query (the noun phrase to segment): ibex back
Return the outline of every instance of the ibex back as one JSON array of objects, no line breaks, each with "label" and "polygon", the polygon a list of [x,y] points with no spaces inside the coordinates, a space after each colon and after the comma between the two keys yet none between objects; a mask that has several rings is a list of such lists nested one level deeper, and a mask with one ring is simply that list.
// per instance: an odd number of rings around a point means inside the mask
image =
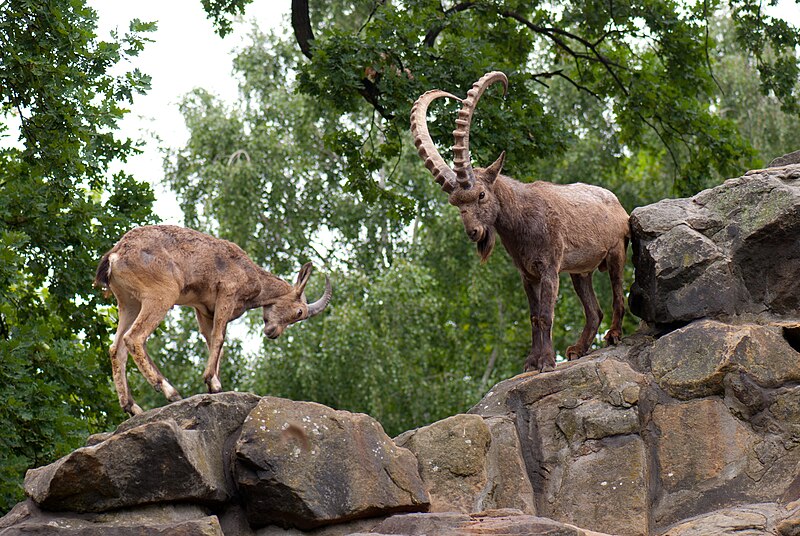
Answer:
[{"label": "ibex back", "polygon": [[[614,345],[621,337],[621,324],[624,313],[623,275],[629,231],[628,215],[615,196],[606,189],[581,183],[561,185],[540,181],[524,184],[501,174],[505,153],[487,168],[472,168],[469,150],[469,130],[475,106],[486,88],[497,81],[507,88],[507,78],[502,72],[490,72],[475,83],[463,100],[441,90],[428,91],[417,100],[411,111],[411,128],[416,147],[427,168],[449,196],[449,202],[458,208],[468,237],[475,243],[483,262],[491,255],[497,234],[520,273],[529,302],[532,332],[532,346],[523,369],[552,370],[556,364],[551,333],[560,272],[568,272],[584,309],[586,323],[578,341],[566,350],[567,359],[579,358],[587,352],[600,324],[603,314],[591,285],[594,270],[609,271],[613,293],[613,314],[611,326],[604,339]],[[427,109],[431,102],[439,97],[447,97],[463,102],[456,121],[453,169],[449,167],[438,153],[427,128]]]},{"label": "ibex back", "polygon": [[117,298],[119,314],[118,328],[110,352],[114,380],[121,407],[130,414],[142,413],[142,409],[133,401],[126,377],[126,368],[128,351],[146,380],[171,401],[181,399],[179,393],[164,377],[147,353],[145,345],[147,339],[175,304],[194,307],[201,334],[207,342],[209,357],[203,377],[211,393],[220,392],[219,369],[227,324],[252,308],[263,307],[264,333],[271,339],[277,338],[288,325],[320,313],[331,300],[331,286],[327,275],[324,295],[317,301],[308,305],[304,291],[312,271],[311,262],[303,265],[294,286],[259,267],[236,245],[187,228],[165,225],[137,227],[125,234],[113,248],[103,256],[97,270],[95,285],[109,290]]}]

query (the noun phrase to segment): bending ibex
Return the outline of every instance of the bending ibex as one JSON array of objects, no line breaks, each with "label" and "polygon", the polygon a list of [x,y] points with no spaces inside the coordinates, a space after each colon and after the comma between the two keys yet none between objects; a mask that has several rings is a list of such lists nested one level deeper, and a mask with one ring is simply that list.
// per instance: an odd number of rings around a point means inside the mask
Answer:
[{"label": "bending ibex", "polygon": [[332,293],[328,276],[322,298],[311,304],[307,303],[304,290],[312,271],[311,262],[303,265],[294,286],[257,266],[238,245],[187,228],[165,225],[138,227],[126,233],[112,249],[103,256],[97,270],[95,285],[108,289],[117,298],[119,314],[118,328],[110,352],[114,382],[122,408],[131,415],[143,412],[133,399],[126,378],[127,353],[130,352],[139,370],[151,385],[172,401],[181,399],[179,393],[164,377],[146,352],[145,342],[174,304],[194,307],[201,334],[205,338],[209,351],[209,358],[203,376],[210,393],[220,392],[219,368],[227,324],[252,308],[263,307],[264,333],[271,339],[277,338],[288,325],[321,313],[330,301]]},{"label": "bending ibex", "polygon": [[[470,124],[476,104],[487,87],[500,81],[507,90],[508,80],[502,72],[490,72],[474,84],[464,100],[441,90],[428,91],[417,100],[411,110],[411,129],[416,147],[427,168],[449,196],[449,202],[459,208],[467,235],[475,244],[483,262],[492,253],[497,233],[520,273],[529,302],[532,330],[532,347],[525,363],[525,370],[550,371],[556,365],[551,333],[560,272],[568,272],[584,308],[586,323],[578,341],[567,349],[566,356],[571,360],[585,355],[598,329],[603,314],[592,287],[592,275],[595,270],[608,270],[613,290],[613,314],[611,327],[604,339],[614,345],[621,337],[621,324],[624,313],[623,275],[629,231],[628,215],[615,196],[606,189],[581,183],[562,185],[541,181],[525,184],[500,174],[504,162],[505,152],[487,168],[472,168],[469,149]],[[438,152],[428,131],[426,115],[429,104],[440,96],[455,99],[462,103],[456,122],[453,169],[449,167]]]}]

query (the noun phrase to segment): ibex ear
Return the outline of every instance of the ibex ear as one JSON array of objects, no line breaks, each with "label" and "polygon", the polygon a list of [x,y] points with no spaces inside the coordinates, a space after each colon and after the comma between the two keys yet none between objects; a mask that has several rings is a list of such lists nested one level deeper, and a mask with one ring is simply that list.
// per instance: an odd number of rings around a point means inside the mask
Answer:
[{"label": "ibex ear", "polygon": [[507,152],[503,151],[495,162],[490,165],[485,171],[486,172],[485,179],[489,184],[493,183],[502,170],[505,158],[506,153]]},{"label": "ibex ear", "polygon": [[306,262],[301,268],[299,272],[297,280],[295,284],[295,288],[299,293],[303,292],[308,282],[313,269],[313,266],[311,262]]}]

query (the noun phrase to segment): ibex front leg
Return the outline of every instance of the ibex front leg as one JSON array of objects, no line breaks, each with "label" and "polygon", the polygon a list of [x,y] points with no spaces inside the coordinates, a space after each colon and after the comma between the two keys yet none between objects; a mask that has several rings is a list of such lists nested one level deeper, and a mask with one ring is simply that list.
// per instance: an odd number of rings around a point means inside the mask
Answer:
[{"label": "ibex front leg", "polygon": [[206,368],[203,374],[203,379],[207,386],[210,393],[217,393],[223,390],[219,376],[220,365],[223,354],[223,345],[226,332],[226,328],[231,314],[232,306],[224,304],[219,304],[216,309],[212,318],[196,310],[197,320],[202,334],[206,340],[209,352],[209,356]]},{"label": "ibex front leg", "polygon": [[558,273],[541,276],[538,280],[523,276],[523,283],[529,303],[531,319],[532,341],[531,350],[525,362],[525,371],[539,370],[541,373],[555,369],[555,353],[552,342],[551,331],[555,305],[558,292]]}]

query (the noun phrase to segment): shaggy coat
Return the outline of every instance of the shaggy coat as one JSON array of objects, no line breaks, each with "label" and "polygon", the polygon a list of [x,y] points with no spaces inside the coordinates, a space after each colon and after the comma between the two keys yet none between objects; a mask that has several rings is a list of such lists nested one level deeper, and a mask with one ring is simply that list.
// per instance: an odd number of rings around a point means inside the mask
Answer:
[{"label": "shaggy coat", "polygon": [[[505,152],[488,168],[472,168],[469,156],[469,129],[474,108],[485,89],[496,81],[508,86],[504,73],[491,72],[474,84],[464,100],[439,90],[429,91],[419,98],[412,109],[411,125],[416,147],[427,168],[449,196],[449,202],[458,208],[468,237],[475,243],[482,262],[489,258],[498,235],[520,273],[529,303],[532,333],[531,349],[525,363],[524,370],[551,370],[556,365],[551,333],[560,272],[568,272],[583,306],[586,322],[578,341],[566,350],[567,359],[576,359],[587,352],[597,332],[603,315],[592,286],[592,275],[595,270],[608,271],[613,291],[613,313],[611,326],[604,339],[614,345],[621,337],[621,325],[624,314],[623,274],[629,233],[628,215],[613,193],[600,187],[580,183],[563,185],[541,181],[522,183],[501,174]],[[428,132],[426,115],[429,104],[439,97],[455,98],[463,103],[456,122],[453,169],[449,167],[438,153]]]}]

